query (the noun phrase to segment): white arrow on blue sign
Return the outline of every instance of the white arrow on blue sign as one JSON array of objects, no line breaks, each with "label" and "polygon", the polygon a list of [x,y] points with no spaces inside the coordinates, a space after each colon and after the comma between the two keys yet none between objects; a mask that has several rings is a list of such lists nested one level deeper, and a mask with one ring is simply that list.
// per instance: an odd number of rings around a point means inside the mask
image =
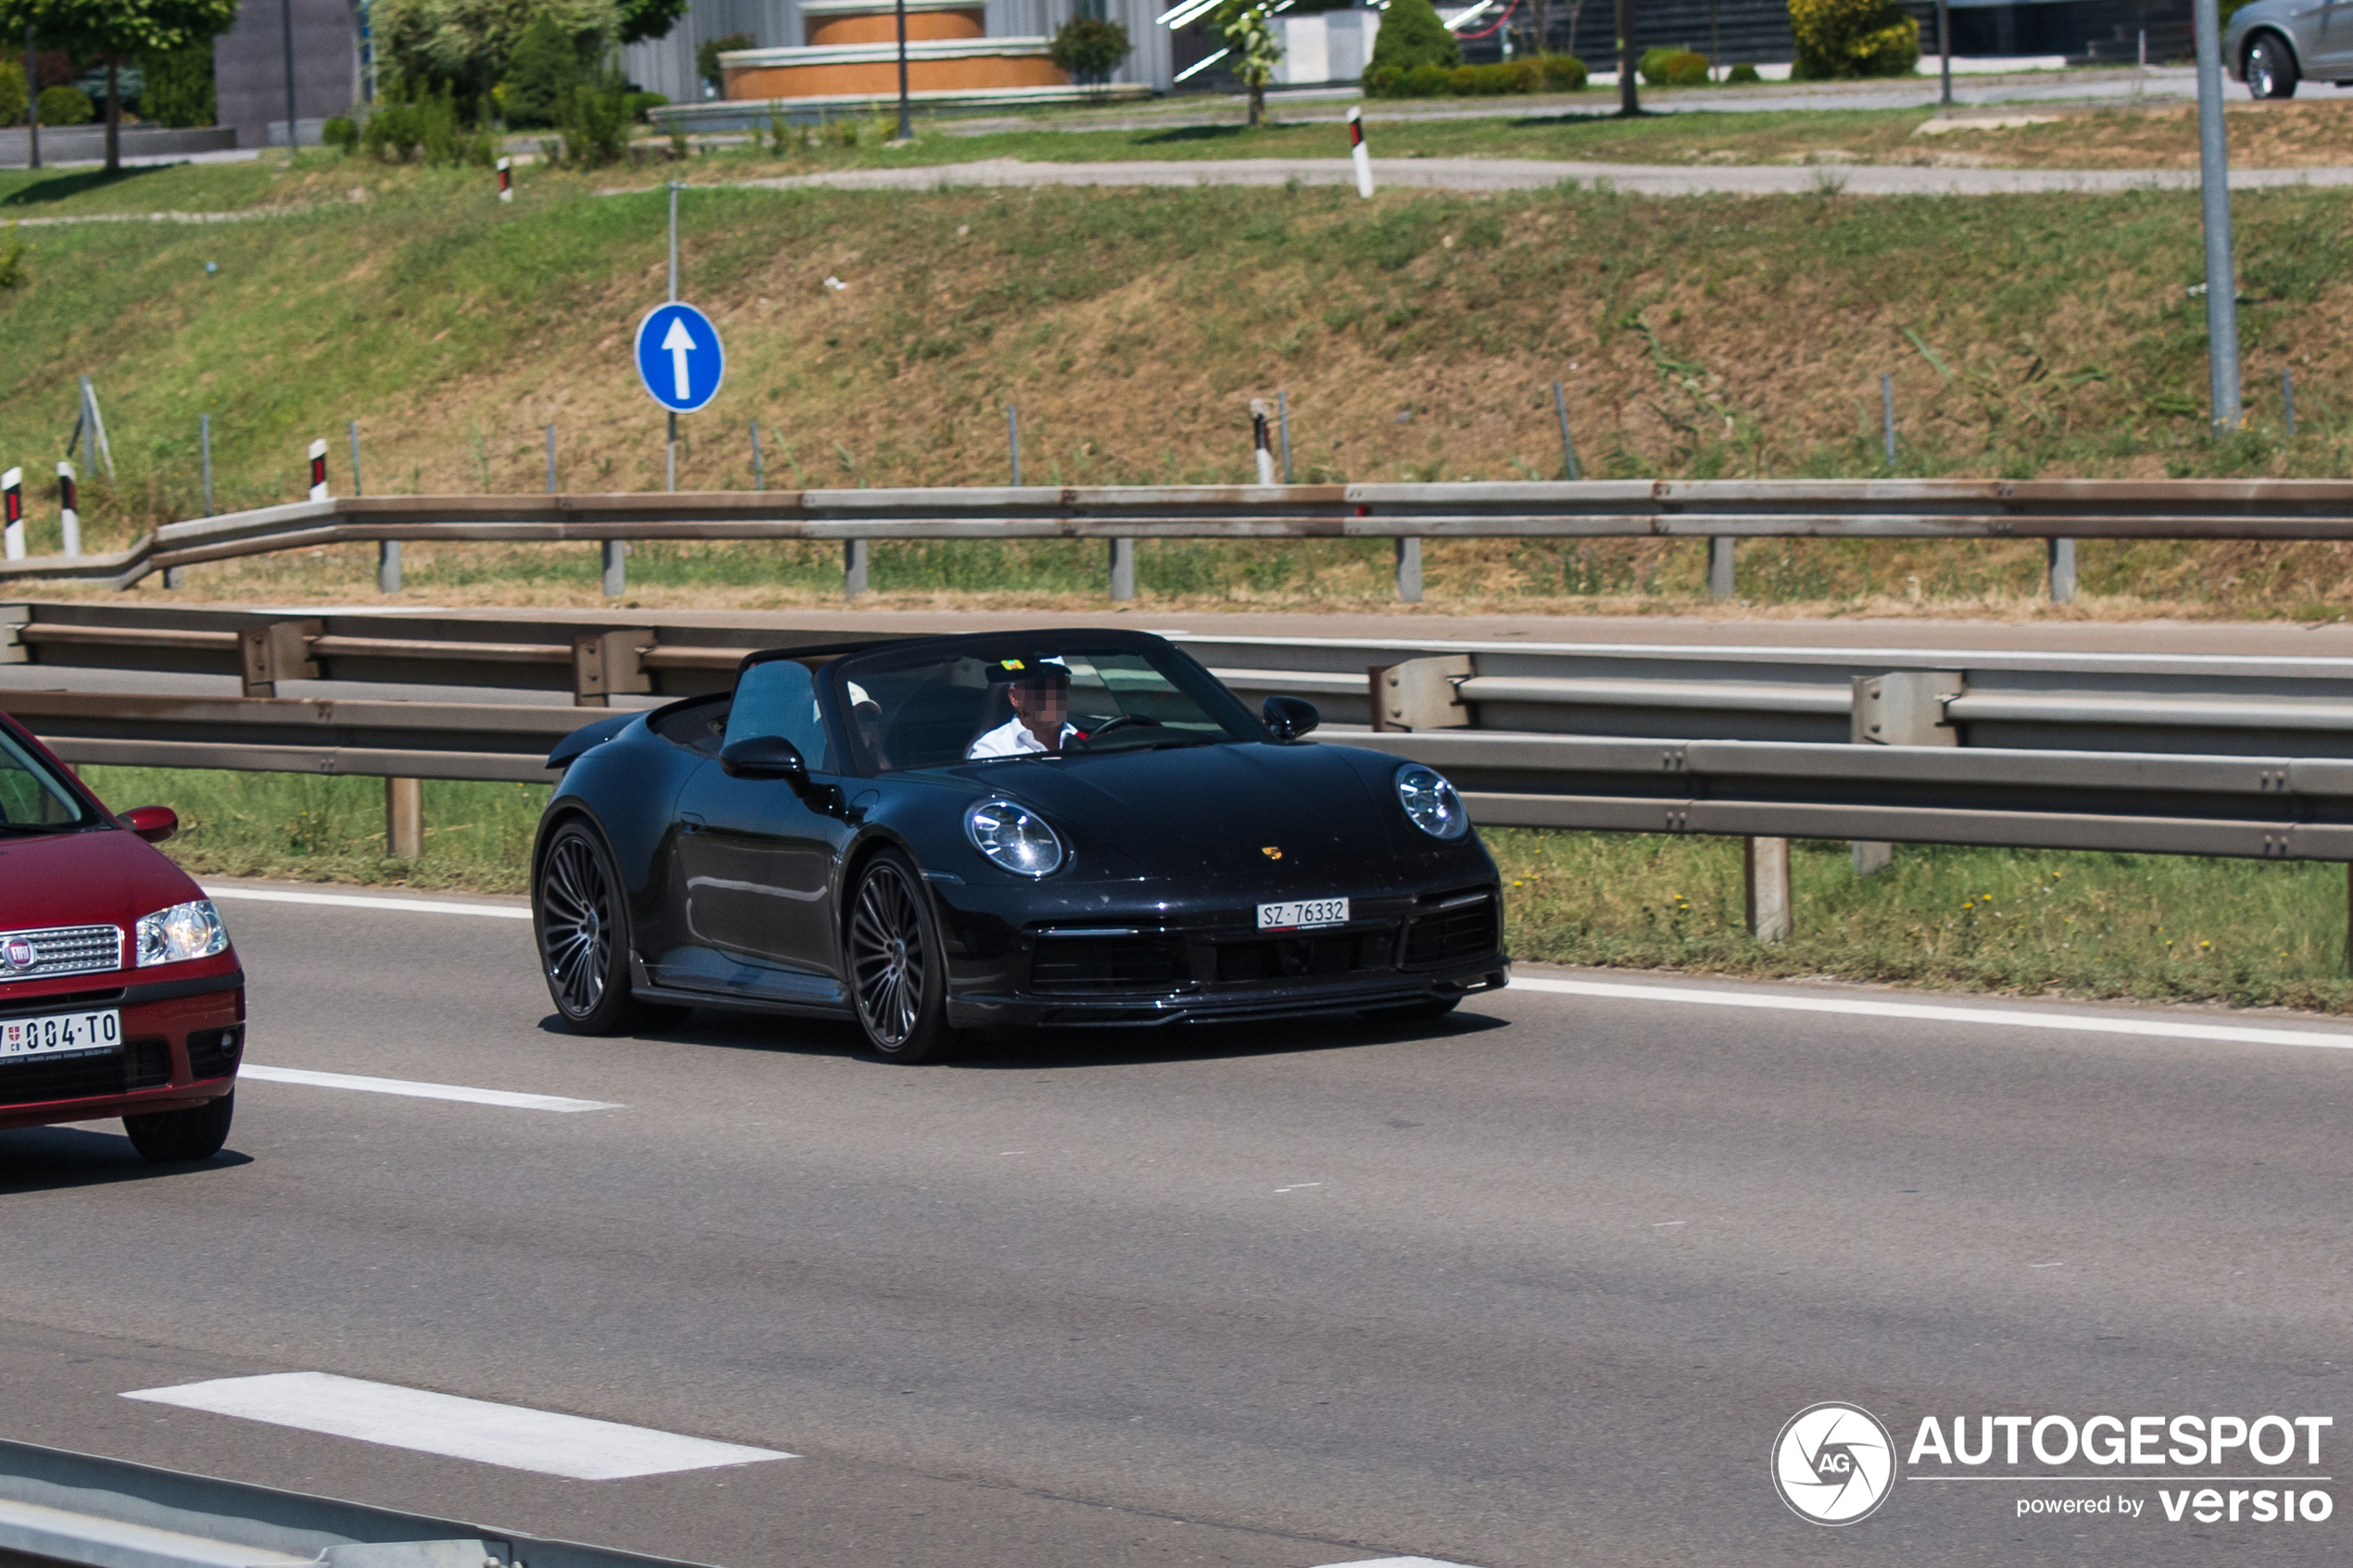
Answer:
[{"label": "white arrow on blue sign", "polygon": [[642,321],[635,337],[635,359],[644,385],[655,401],[673,412],[688,413],[701,409],[715,396],[725,378],[725,356],[716,329],[705,315],[690,304],[673,302],[655,307]]}]

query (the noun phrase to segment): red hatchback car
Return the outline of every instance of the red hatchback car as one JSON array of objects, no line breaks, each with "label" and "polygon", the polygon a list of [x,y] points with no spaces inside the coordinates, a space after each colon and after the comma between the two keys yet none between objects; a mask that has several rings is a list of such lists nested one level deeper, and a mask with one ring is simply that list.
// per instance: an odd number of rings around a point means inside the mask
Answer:
[{"label": "red hatchback car", "polygon": [[139,1154],[153,1161],[202,1160],[220,1151],[231,1125],[245,1018],[243,973],[216,909],[189,877],[152,846],[176,831],[176,814],[157,806],[115,816],[33,737],[0,715],[0,1129],[121,1117]]}]

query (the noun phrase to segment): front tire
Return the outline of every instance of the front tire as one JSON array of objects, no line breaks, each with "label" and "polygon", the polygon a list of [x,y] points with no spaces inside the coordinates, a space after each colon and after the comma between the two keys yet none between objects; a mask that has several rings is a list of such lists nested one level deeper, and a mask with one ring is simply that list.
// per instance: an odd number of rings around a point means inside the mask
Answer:
[{"label": "front tire", "polygon": [[943,948],[921,878],[912,862],[895,850],[884,850],[865,866],[851,899],[848,938],[851,988],[859,1022],[872,1049],[887,1061],[924,1065],[946,1059],[960,1042],[946,1022],[947,980]]},{"label": "front tire", "polygon": [[2244,60],[2244,73],[2251,96],[2257,99],[2285,99],[2294,96],[2301,75],[2291,48],[2277,34],[2260,33],[2249,44]]},{"label": "front tire", "polygon": [[630,995],[629,935],[620,880],[601,839],[577,819],[559,826],[535,879],[532,908],[543,976],[564,1025],[574,1034],[610,1035],[682,1020],[686,1010],[638,1002]]},{"label": "front tire", "polygon": [[209,1160],[223,1148],[233,1118],[233,1090],[191,1109],[124,1116],[124,1127],[136,1151],[149,1163],[190,1162]]}]

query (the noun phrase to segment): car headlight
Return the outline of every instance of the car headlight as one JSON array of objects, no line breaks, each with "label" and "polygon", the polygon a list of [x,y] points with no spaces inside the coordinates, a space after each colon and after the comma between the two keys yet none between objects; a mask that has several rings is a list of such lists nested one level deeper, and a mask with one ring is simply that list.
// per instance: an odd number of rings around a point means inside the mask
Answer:
[{"label": "car headlight", "polygon": [[1051,826],[1040,817],[1015,803],[1001,798],[986,801],[970,809],[965,819],[966,835],[975,847],[992,863],[1013,873],[1034,878],[1042,877],[1053,872],[1063,860],[1063,847]]},{"label": "car headlight", "polygon": [[1459,839],[1469,830],[1467,814],[1455,789],[1444,777],[1425,764],[1410,763],[1400,768],[1393,778],[1397,796],[1407,816],[1426,834],[1442,840]]},{"label": "car headlight", "polygon": [[140,967],[202,958],[224,952],[229,944],[228,934],[213,904],[208,898],[176,905],[138,919],[135,930],[136,964]]}]

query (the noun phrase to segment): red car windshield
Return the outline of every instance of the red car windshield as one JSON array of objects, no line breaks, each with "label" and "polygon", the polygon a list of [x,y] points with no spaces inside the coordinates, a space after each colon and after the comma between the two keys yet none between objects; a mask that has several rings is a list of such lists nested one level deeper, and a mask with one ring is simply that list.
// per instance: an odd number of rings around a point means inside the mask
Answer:
[{"label": "red car windshield", "polygon": [[47,764],[21,746],[6,730],[0,730],[0,834],[20,834],[58,831],[88,825],[94,818]]}]

